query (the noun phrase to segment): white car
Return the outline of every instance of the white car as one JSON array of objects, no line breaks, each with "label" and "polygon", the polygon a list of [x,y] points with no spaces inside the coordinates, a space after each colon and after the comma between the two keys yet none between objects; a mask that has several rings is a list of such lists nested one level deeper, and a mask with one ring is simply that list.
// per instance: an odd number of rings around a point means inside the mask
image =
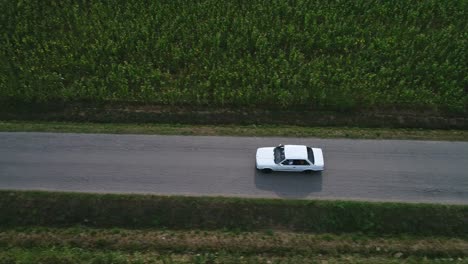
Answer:
[{"label": "white car", "polygon": [[280,145],[276,147],[268,147],[258,148],[256,154],[256,168],[266,173],[274,171],[294,171],[305,172],[320,171],[324,170],[324,162],[322,149],[318,148],[313,148],[302,145]]}]

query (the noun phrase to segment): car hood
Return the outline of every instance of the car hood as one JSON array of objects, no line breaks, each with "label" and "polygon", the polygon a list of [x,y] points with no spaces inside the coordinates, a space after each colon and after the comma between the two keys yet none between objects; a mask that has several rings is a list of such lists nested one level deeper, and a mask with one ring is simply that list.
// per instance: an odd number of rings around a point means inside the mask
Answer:
[{"label": "car hood", "polygon": [[263,166],[274,165],[275,165],[274,160],[274,148],[272,147],[266,147],[264,148],[258,148],[256,153],[256,157],[257,165]]}]

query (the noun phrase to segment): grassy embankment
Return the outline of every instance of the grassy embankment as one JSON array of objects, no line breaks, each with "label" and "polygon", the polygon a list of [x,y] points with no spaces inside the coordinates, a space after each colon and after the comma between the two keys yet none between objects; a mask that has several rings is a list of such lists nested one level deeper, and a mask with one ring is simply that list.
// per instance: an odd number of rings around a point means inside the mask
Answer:
[{"label": "grassy embankment", "polygon": [[44,263],[184,263],[319,263],[324,260],[333,263],[394,263],[398,262],[417,263],[436,263],[453,260],[468,261],[468,229],[466,222],[468,215],[468,206],[448,205],[290,200],[150,196],[146,195],[117,195],[0,191],[0,256],[3,260],[20,261],[27,263],[40,260]]},{"label": "grassy embankment", "polygon": [[288,126],[260,125],[240,126],[242,125],[228,125],[224,126],[220,125],[194,125],[172,124],[127,124],[105,123],[86,123],[17,121],[19,122],[0,122],[0,131],[7,132],[60,132],[83,133],[137,134],[181,135],[227,136],[259,136],[304,137],[335,138],[374,139],[402,139],[425,140],[439,140],[468,141],[468,130],[439,130],[417,129],[397,129],[375,128],[331,127],[310,127]]},{"label": "grassy embankment", "polygon": [[464,263],[468,262],[468,240],[456,238],[432,237],[391,236],[381,238],[357,234],[345,234],[341,235],[296,233],[269,230],[257,232],[246,232],[227,230],[216,231],[196,230],[192,231],[147,229],[143,230],[112,228],[114,229],[98,229],[82,227],[64,228],[37,228],[8,229],[0,233],[0,245],[5,251],[0,250],[0,259],[24,260],[25,263],[39,263],[34,261],[41,260],[45,263],[91,263],[161,263],[320,263],[325,260],[331,263],[439,263],[444,261],[462,259]]}]

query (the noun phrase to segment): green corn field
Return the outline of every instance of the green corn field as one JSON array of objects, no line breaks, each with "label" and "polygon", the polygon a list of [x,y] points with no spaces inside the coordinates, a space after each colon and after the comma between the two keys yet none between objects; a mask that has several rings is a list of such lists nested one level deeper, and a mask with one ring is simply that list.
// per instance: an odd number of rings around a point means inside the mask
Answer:
[{"label": "green corn field", "polygon": [[347,110],[373,108],[406,109],[434,109],[457,113],[466,112],[468,99],[468,1],[464,0],[398,0],[328,1],[306,0],[137,0],[130,1],[110,0],[46,0],[38,1],[13,0],[0,2],[0,99],[24,102],[69,102],[73,101],[106,102],[136,102],[167,105],[324,110]]}]

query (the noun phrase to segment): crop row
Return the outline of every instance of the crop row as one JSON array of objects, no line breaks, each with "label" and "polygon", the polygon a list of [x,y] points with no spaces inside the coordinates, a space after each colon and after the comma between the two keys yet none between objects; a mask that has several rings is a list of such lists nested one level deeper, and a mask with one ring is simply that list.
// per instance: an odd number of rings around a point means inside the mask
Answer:
[{"label": "crop row", "polygon": [[467,50],[468,34],[466,30],[468,2],[463,0],[440,1],[436,0],[418,1],[403,0],[367,1],[246,0],[230,1],[211,0],[183,1],[54,0],[32,1],[12,0],[0,2],[0,99],[41,102],[86,100],[94,102],[121,101],[177,105],[198,105],[339,110],[379,107],[422,109],[440,109],[457,112],[466,110],[468,81]]}]

